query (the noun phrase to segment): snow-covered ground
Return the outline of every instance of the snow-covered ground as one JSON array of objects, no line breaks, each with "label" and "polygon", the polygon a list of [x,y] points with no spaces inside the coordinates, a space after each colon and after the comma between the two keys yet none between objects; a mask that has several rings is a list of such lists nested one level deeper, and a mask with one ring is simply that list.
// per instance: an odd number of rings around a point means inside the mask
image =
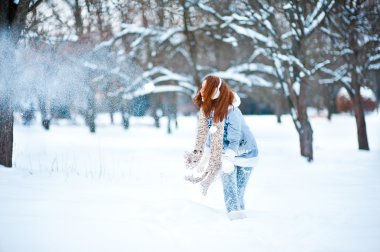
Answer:
[{"label": "snow-covered ground", "polygon": [[126,131],[119,126],[108,126],[105,119],[95,135],[88,133],[88,129],[82,126],[64,125],[53,125],[48,133],[36,124],[29,127],[15,125],[14,166],[11,170],[0,166],[0,252],[9,252],[144,251],[219,251],[266,251],[377,252],[380,248],[380,114],[367,115],[367,124],[371,152],[357,150],[355,118],[345,115],[334,116],[331,123],[321,117],[313,117],[315,162],[309,163],[299,156],[298,137],[289,117],[283,117],[283,125],[278,125],[273,116],[250,116],[246,117],[257,139],[260,150],[260,163],[254,170],[246,195],[247,219],[229,221],[225,214],[221,184],[219,181],[213,184],[207,197],[202,197],[198,187],[184,181],[183,152],[193,147],[196,124],[196,117],[179,117],[179,129],[167,136],[165,128],[155,129],[151,118],[133,118],[130,129]]}]

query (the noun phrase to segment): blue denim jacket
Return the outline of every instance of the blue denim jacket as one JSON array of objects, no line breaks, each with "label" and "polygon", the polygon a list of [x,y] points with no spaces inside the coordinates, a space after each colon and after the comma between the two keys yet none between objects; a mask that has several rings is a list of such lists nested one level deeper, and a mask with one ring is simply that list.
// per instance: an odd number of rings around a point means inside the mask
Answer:
[{"label": "blue denim jacket", "polygon": [[[254,158],[258,156],[258,148],[254,137],[251,131],[246,123],[242,114],[238,107],[233,107],[229,109],[227,116],[225,120],[224,128],[223,145],[223,153],[226,149],[230,149],[235,152],[235,160],[242,159],[250,159]],[[210,132],[208,132],[206,143],[206,147],[210,148]],[[212,125],[212,116],[208,119],[208,123],[209,129]]]}]

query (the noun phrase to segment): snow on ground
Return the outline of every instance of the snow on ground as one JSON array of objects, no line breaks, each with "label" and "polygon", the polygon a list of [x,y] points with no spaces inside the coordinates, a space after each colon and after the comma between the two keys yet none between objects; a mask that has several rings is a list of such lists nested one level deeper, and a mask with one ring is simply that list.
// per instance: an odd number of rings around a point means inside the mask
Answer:
[{"label": "snow on ground", "polygon": [[0,168],[0,252],[134,251],[219,251],[289,251],[380,252],[380,114],[367,115],[367,124],[371,152],[357,150],[355,119],[347,115],[334,116],[332,122],[320,117],[313,117],[315,161],[309,164],[299,156],[298,138],[290,118],[285,115],[282,125],[278,125],[273,116],[246,116],[247,120],[255,134],[260,150],[260,163],[254,170],[246,195],[247,219],[229,222],[225,214],[221,183],[217,182],[211,187],[207,197],[202,196],[198,187],[184,181],[183,152],[193,147],[196,124],[196,117],[179,117],[179,128],[171,135],[166,134],[166,120],[162,119],[163,129],[153,128],[153,120],[149,118],[133,118],[130,129],[126,131],[119,126],[108,126],[104,119],[95,135],[88,133],[88,128],[68,124],[59,126],[53,124],[49,133],[36,124],[29,127],[15,125],[14,169]]}]

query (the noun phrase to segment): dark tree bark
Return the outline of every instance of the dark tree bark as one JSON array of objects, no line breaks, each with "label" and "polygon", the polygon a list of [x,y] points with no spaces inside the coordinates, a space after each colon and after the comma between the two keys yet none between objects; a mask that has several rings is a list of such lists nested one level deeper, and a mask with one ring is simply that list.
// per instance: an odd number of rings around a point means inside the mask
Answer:
[{"label": "dark tree bark", "polygon": [[313,131],[308,117],[307,112],[306,92],[307,84],[305,79],[301,79],[300,94],[298,100],[298,116],[301,127],[299,132],[301,152],[301,156],[302,156],[306,157],[308,161],[312,161],[313,159]]},{"label": "dark tree bark", "polygon": [[88,95],[87,100],[87,112],[86,117],[87,125],[89,128],[91,133],[95,133],[96,129],[95,119],[96,115],[96,105],[95,94],[93,90],[91,90]]},{"label": "dark tree bark", "polygon": [[6,94],[2,94],[2,98],[0,100],[0,165],[7,167],[12,167],[13,140],[13,115],[12,104],[10,100],[11,99],[10,95]]},{"label": "dark tree bark", "polygon": [[[358,39],[359,37],[355,28],[357,27],[356,19],[352,20],[350,25],[352,28],[349,37],[349,42],[350,48],[354,51],[350,58],[350,61],[352,65],[351,70],[351,86],[353,86],[354,92],[353,98],[351,95],[357,128],[357,133],[359,149],[362,150],[369,150],[369,145],[368,141],[364,111],[360,90],[363,83],[359,83],[364,80],[359,77],[358,68],[359,70],[360,65],[358,61],[359,53]],[[354,15],[359,16],[358,10],[357,8]]]},{"label": "dark tree bark", "polygon": [[327,118],[330,122],[331,121],[333,112],[336,112],[336,97],[337,93],[336,93],[334,85],[328,85],[326,94],[327,93],[325,97],[326,97],[327,101],[326,100],[325,106],[327,107],[328,113]]},{"label": "dark tree bark", "polygon": [[357,136],[359,148],[361,150],[369,150],[369,146],[367,134],[366,125],[363,106],[360,91],[360,84],[358,84],[358,79],[357,74],[355,70],[355,68],[353,68],[351,72],[352,79],[352,83],[354,87],[355,92],[352,98],[353,104],[354,113],[357,127]]},{"label": "dark tree bark", "polygon": [[122,124],[124,128],[124,129],[128,129],[130,124],[129,121],[130,116],[127,109],[126,110],[127,105],[122,102],[120,109],[121,114],[122,118]]},{"label": "dark tree bark", "polygon": [[199,77],[199,73],[197,67],[198,63],[197,56],[197,44],[194,33],[188,29],[191,24],[190,17],[190,10],[188,5],[190,2],[185,0],[181,0],[180,2],[183,8],[183,17],[184,33],[186,37],[186,41],[188,49],[190,54],[191,62],[191,67],[192,75],[194,83],[197,87],[201,85],[201,81]]},{"label": "dark tree bark", "polygon": [[80,36],[83,34],[84,30],[83,21],[81,11],[82,13],[81,7],[79,3],[79,0],[75,0],[74,6],[71,7],[73,7],[73,11],[75,22],[75,26],[77,35]]},{"label": "dark tree bark", "polygon": [[115,112],[111,111],[109,112],[111,125],[114,125],[114,113]]},{"label": "dark tree bark", "polygon": [[360,95],[360,91],[359,94],[355,94],[354,101],[355,99],[354,106],[354,111],[356,122],[357,128],[357,132],[359,149],[362,150],[369,150],[369,146],[367,134],[365,118],[361,99]]},{"label": "dark tree bark", "polygon": [[14,75],[12,74],[15,68],[14,65],[14,50],[22,32],[28,11],[35,9],[37,5],[42,1],[20,0],[19,4],[15,4],[13,0],[3,0],[0,5],[0,77],[1,75],[0,82],[0,165],[7,167],[12,167],[13,143],[13,107],[12,98],[14,85],[13,81]]},{"label": "dark tree bark", "polygon": [[155,110],[153,115],[154,123],[154,124],[156,128],[160,128],[160,118],[157,113],[157,110]]},{"label": "dark tree bark", "polygon": [[168,118],[167,131],[168,135],[172,133],[172,122],[174,122],[175,127],[178,128],[177,115],[177,114],[176,93],[169,93],[167,96],[167,100],[165,106],[165,112],[164,112]]},{"label": "dark tree bark", "polygon": [[44,129],[49,130],[50,128],[50,123],[51,119],[50,114],[50,110],[47,105],[47,94],[45,93],[41,95],[41,96],[39,99],[39,106],[41,114],[41,123]]},{"label": "dark tree bark", "polygon": [[[313,131],[308,117],[307,110],[307,91],[308,81],[306,77],[301,77],[301,71],[297,65],[293,64],[294,73],[290,75],[289,71],[283,80],[280,74],[277,74],[280,82],[289,107],[289,110],[292,120],[299,135],[300,146],[300,150],[301,156],[305,157],[309,162],[313,160]],[[305,40],[301,39],[299,40],[294,40],[292,46],[292,55],[293,55],[302,61],[304,61],[304,52],[302,49],[303,43]],[[299,90],[298,95],[295,91],[292,86],[298,82]],[[285,91],[286,88],[289,91]]]},{"label": "dark tree bark", "polygon": [[288,113],[289,112],[285,110],[285,108],[287,105],[284,98],[283,99],[284,95],[281,90],[275,90],[273,91],[274,101],[274,111],[276,116],[276,120],[278,124],[281,124],[282,122],[282,115],[286,113]]}]

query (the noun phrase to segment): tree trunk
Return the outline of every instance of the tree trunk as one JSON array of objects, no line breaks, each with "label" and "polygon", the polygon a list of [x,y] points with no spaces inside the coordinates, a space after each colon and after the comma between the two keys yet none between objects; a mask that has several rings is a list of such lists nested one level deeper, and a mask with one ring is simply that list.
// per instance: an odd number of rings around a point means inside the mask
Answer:
[{"label": "tree trunk", "polygon": [[162,116],[162,112],[164,112],[160,109],[162,108],[163,104],[161,101],[161,95],[163,94],[153,94],[150,96],[152,111],[152,116],[154,120],[154,125],[156,128],[160,128],[160,117]]},{"label": "tree trunk", "polygon": [[353,103],[353,108],[356,121],[357,129],[357,134],[359,149],[362,150],[369,150],[369,145],[367,136],[365,119],[364,112],[361,95],[360,91],[361,85],[359,78],[359,73],[357,72],[358,66],[357,58],[358,56],[358,51],[354,49],[357,48],[356,39],[355,41],[356,36],[351,35],[350,40],[350,47],[353,48],[353,54],[351,57],[352,68],[351,69],[351,86],[353,86],[354,92],[353,97],[351,94],[351,98]]},{"label": "tree trunk", "polygon": [[282,123],[281,114],[279,113],[277,114],[276,115],[276,120],[278,124],[281,124]]},{"label": "tree trunk", "polygon": [[14,49],[13,42],[9,38],[9,33],[2,31],[0,27],[0,96],[0,165],[7,167],[12,167],[13,141],[13,106],[12,101],[14,85],[13,81],[14,75]]},{"label": "tree trunk", "polygon": [[326,96],[327,102],[326,106],[328,111],[328,113],[327,117],[328,121],[331,121],[333,113],[336,112],[336,93],[334,90],[336,89],[331,85],[330,84],[327,88]]},{"label": "tree trunk", "polygon": [[9,94],[2,94],[2,99],[0,99],[0,165],[7,167],[12,167],[13,140],[13,112],[12,105]]},{"label": "tree trunk", "polygon": [[114,112],[110,111],[112,112],[109,112],[111,125],[114,125]]},{"label": "tree trunk", "polygon": [[125,109],[125,104],[121,104],[120,110],[122,118],[122,124],[124,128],[124,129],[128,129],[130,124],[129,123],[129,117],[130,117],[128,112],[126,108]]},{"label": "tree trunk", "polygon": [[313,160],[313,131],[310,123],[308,117],[307,113],[306,90],[307,84],[305,79],[302,79],[300,85],[300,91],[298,105],[298,113],[299,121],[301,125],[299,133],[300,141],[301,152],[301,156],[302,156],[306,157],[309,162]]},{"label": "tree trunk", "polygon": [[328,101],[327,110],[328,113],[327,116],[328,121],[331,121],[332,119],[332,117],[334,109],[334,104],[332,103],[335,103],[335,99],[332,100],[334,101]]},{"label": "tree trunk", "polygon": [[197,44],[195,36],[193,32],[189,30],[189,26],[191,26],[190,11],[189,6],[188,8],[186,0],[181,0],[180,2],[183,8],[183,16],[184,34],[186,38],[186,44],[187,44],[190,55],[191,60],[190,64],[191,64],[192,75],[195,86],[199,86],[201,85],[201,81],[199,77],[199,72],[197,68],[198,64],[197,53],[198,55],[197,48]]},{"label": "tree trunk", "polygon": [[130,124],[129,121],[129,115],[126,114],[122,112],[122,122],[124,129],[128,129]]},{"label": "tree trunk", "polygon": [[163,27],[164,26],[165,16],[165,4],[163,0],[157,0],[157,3],[159,7],[157,11],[159,20],[159,27]]},{"label": "tree trunk", "polygon": [[327,117],[328,121],[331,121],[332,117],[332,111],[330,107],[328,107],[328,113]]},{"label": "tree trunk", "polygon": [[360,91],[360,85],[355,85],[358,86],[355,90],[353,105],[354,107],[354,113],[356,121],[357,129],[357,134],[359,149],[362,150],[369,150],[369,145],[367,135],[365,118],[364,113],[361,96]]},{"label": "tree trunk", "polygon": [[171,124],[171,115],[169,114],[167,115],[168,119],[167,128],[167,133],[170,134],[172,133]]},{"label": "tree trunk", "polygon": [[95,121],[96,111],[96,107],[95,96],[94,91],[91,90],[88,95],[87,100],[88,103],[86,119],[88,125],[91,133],[95,133],[96,129]]},{"label": "tree trunk", "polygon": [[[3,0],[0,5],[0,87],[0,164],[6,167],[12,167],[13,141],[13,106],[12,99],[14,86],[13,79],[16,76],[11,72],[15,70],[14,62],[14,51],[22,30],[23,30],[26,16],[29,10],[30,4],[29,6],[30,0],[20,0],[17,5],[15,1],[7,0]],[[35,8],[40,2],[36,2],[31,8]]]},{"label": "tree trunk", "polygon": [[154,123],[154,124],[156,128],[160,128],[160,118],[157,113],[157,110],[155,110],[153,115]]},{"label": "tree trunk", "polygon": [[327,117],[328,121],[331,121],[332,120],[332,116],[333,114],[336,110],[336,99],[333,95],[332,97],[329,97],[327,103],[327,113],[328,111]]},{"label": "tree trunk", "polygon": [[299,134],[300,140],[301,156],[302,156],[306,157],[309,162],[313,160],[313,149],[312,145],[313,139],[313,131],[310,123],[308,120],[306,121],[301,122],[301,129],[300,136]]},{"label": "tree trunk", "polygon": [[73,12],[75,23],[76,34],[79,36],[83,35],[84,28],[83,25],[82,12],[81,7],[79,1],[80,0],[75,0],[75,4],[74,7]]},{"label": "tree trunk", "polygon": [[41,95],[41,96],[39,99],[39,104],[41,115],[41,123],[44,129],[49,130],[50,126],[51,115],[50,112],[50,106],[47,104],[49,103],[48,101],[47,94],[45,93]]},{"label": "tree trunk", "polygon": [[282,100],[280,96],[281,95],[274,94],[275,102],[274,100],[275,105],[274,103],[274,109],[278,125],[279,124],[283,123],[282,122],[281,118],[282,114]]}]

